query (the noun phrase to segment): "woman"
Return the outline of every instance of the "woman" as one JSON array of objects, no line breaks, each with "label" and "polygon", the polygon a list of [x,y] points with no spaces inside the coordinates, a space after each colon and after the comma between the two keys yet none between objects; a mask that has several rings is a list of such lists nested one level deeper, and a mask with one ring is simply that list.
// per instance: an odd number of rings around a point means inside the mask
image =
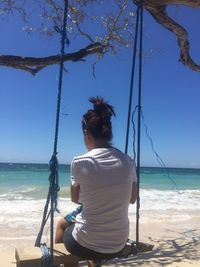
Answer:
[{"label": "woman", "polygon": [[[81,258],[88,259],[88,267],[95,267],[94,260],[113,258],[119,256],[126,243],[129,233],[128,207],[130,203],[134,203],[136,199],[136,182],[137,182],[134,164],[130,157],[111,145],[112,131],[111,116],[115,115],[113,107],[105,102],[103,98],[97,97],[88,99],[93,104],[93,108],[83,115],[82,122],[82,127],[85,144],[88,150],[86,154],[74,158],[71,167],[71,200],[76,203],[81,203],[84,207],[79,210],[75,220],[65,231],[63,239],[66,249],[71,253]],[[64,229],[69,225],[69,220],[66,218],[61,220],[58,224],[56,236],[56,242],[61,242]]]}]

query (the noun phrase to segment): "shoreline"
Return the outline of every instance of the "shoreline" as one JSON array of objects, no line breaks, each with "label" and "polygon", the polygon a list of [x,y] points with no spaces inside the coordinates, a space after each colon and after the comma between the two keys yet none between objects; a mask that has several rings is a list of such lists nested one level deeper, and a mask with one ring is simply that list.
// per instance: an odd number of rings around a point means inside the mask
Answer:
[{"label": "shoreline", "polygon": [[[160,166],[156,165],[152,166],[154,165],[148,166],[150,165],[141,165],[140,168],[143,169],[149,168],[156,169],[170,169],[174,170],[178,169],[189,170],[199,170],[200,172],[200,167],[182,166],[172,166],[172,165],[165,167]],[[45,162],[34,162],[30,161],[26,162],[27,161],[22,162],[14,161],[2,161],[1,160],[0,165],[19,165],[33,165],[46,166],[48,171],[49,169],[49,165],[48,160]],[[63,163],[59,163],[58,166],[65,167],[70,167],[71,163],[71,162],[66,163],[62,162]]]}]

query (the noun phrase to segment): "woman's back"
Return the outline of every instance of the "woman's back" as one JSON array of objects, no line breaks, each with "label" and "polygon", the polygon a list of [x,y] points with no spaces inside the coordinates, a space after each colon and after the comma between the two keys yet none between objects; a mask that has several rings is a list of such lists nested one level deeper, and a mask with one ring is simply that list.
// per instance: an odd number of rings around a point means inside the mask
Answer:
[{"label": "woman's back", "polygon": [[88,110],[82,117],[82,127],[84,142],[88,151],[89,152],[79,157],[75,157],[72,163],[71,172],[71,200],[76,203],[83,203],[83,208],[81,213],[77,215],[75,223],[67,227],[70,223],[66,217],[58,223],[57,234],[57,241],[61,240],[62,236],[67,250],[80,258],[89,259],[88,264],[89,267],[95,267],[95,259],[109,259],[121,255],[121,251],[125,245],[128,237],[129,231],[128,209],[129,203],[134,203],[136,199],[136,177],[134,164],[130,157],[111,146],[112,135],[112,128],[111,117],[115,115],[114,108],[100,97],[93,97],[88,100],[93,104],[93,108]]},{"label": "woman's back", "polygon": [[131,159],[127,155],[116,149],[111,147],[109,148],[97,148],[93,149],[84,155],[74,159],[72,165],[72,186],[80,185],[79,202],[83,204],[83,211],[77,216],[73,234],[75,240],[83,246],[96,251],[104,253],[110,253],[118,251],[122,249],[128,237],[129,230],[128,211],[128,207],[130,202],[133,179],[136,181],[136,176],[134,170],[134,165]]}]

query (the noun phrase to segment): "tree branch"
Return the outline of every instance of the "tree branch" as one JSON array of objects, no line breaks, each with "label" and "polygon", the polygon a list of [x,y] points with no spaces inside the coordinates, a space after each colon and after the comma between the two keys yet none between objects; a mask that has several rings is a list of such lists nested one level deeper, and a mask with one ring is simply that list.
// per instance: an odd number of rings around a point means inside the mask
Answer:
[{"label": "tree branch", "polygon": [[[0,66],[5,66],[23,70],[27,71],[34,75],[44,68],[50,65],[57,64],[59,64],[60,60],[60,55],[55,55],[53,56],[36,58],[32,57],[24,57],[9,55],[1,55],[0,58]],[[106,53],[106,51],[109,47],[110,46],[104,44],[98,43],[96,42],[91,44],[80,50],[76,52],[67,54],[64,55],[64,61],[81,61],[86,57],[93,54],[100,54],[102,55]]]},{"label": "tree branch", "polygon": [[192,70],[200,72],[200,65],[196,64],[193,60],[190,55],[190,45],[187,32],[184,27],[180,25],[175,21],[171,18],[169,16],[166,10],[167,6],[170,4],[181,4],[196,8],[200,8],[200,1],[198,0],[145,0],[144,2],[144,6],[147,11],[153,16],[156,21],[164,27],[172,32],[176,35],[178,44],[180,48],[180,58],[179,60],[185,65],[192,69]]},{"label": "tree branch", "polygon": [[198,0],[146,0],[144,1],[145,5],[152,6],[150,5],[154,6],[157,5],[155,6],[160,6],[164,5],[162,6],[171,5],[184,5],[195,8],[199,8],[200,6],[200,1]]},{"label": "tree branch", "polygon": [[116,17],[114,18],[112,27],[109,30],[108,36],[106,37],[105,42],[108,43],[112,36],[112,35],[116,28],[117,23],[125,9],[126,9],[128,2],[128,0],[124,1],[124,3],[120,8],[119,6],[119,11]]},{"label": "tree branch", "polygon": [[[93,29],[94,34],[89,35],[89,33],[82,30],[81,23],[85,23],[84,26],[88,23],[87,19],[91,9],[89,7],[95,4],[95,10],[97,9],[96,4],[102,5],[103,2],[106,8],[107,1],[93,0],[85,0],[83,1],[74,1],[73,4],[69,9],[69,18],[71,18],[71,23],[68,30],[73,39],[77,34],[88,39],[91,44],[76,52],[65,55],[64,61],[81,61],[86,57],[93,54],[104,55],[108,50],[108,48],[115,50],[118,46],[128,46],[132,40],[133,21],[134,21],[127,10],[133,11],[129,6],[131,2],[138,3],[140,0],[118,0],[114,1],[117,9],[113,9],[114,13],[110,10],[103,17],[102,31],[95,33],[96,25],[99,30],[99,26],[102,21],[97,19],[93,20],[94,24]],[[180,49],[180,61],[185,65],[195,71],[200,71],[200,65],[193,60],[190,54],[190,45],[186,29],[171,18],[167,12],[167,7],[170,5],[184,5],[193,8],[200,8],[200,0],[144,0],[144,7],[153,17],[156,21],[175,35]],[[2,55],[0,58],[0,66],[5,66],[25,70],[34,75],[47,66],[54,64],[58,64],[60,60],[60,55],[38,58],[7,55]],[[55,33],[55,26],[59,26],[61,21],[62,6],[56,0],[38,0],[33,2],[38,10],[42,10],[42,20],[36,28],[41,32],[50,36]],[[28,0],[2,0],[0,3],[0,8],[4,16],[9,15],[15,11],[22,15],[23,19],[24,19],[30,7]],[[101,16],[99,13],[94,11],[95,18]]]}]

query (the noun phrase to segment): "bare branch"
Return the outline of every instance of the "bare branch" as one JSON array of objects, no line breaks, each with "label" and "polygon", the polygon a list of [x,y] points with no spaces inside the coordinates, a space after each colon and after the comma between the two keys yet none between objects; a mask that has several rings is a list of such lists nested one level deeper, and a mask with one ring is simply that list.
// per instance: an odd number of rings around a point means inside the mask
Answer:
[{"label": "bare branch", "polygon": [[[121,47],[130,47],[133,41],[134,23],[135,18],[132,3],[138,3],[140,0],[116,0],[112,1],[102,0],[74,0],[69,2],[68,23],[67,28],[68,34],[68,38],[75,40],[77,36],[85,38],[92,44],[74,53],[66,54],[65,61],[81,61],[86,57],[92,54],[104,55],[108,50],[114,53]],[[28,32],[38,32],[43,35],[51,37],[56,34],[55,26],[61,30],[63,7],[61,1],[51,0],[2,0],[0,3],[0,15],[5,16],[19,14],[26,23],[23,28]],[[184,27],[171,18],[167,12],[168,5],[183,5],[194,8],[200,8],[200,0],[144,0],[144,7],[153,17],[157,22],[170,31],[176,36],[180,52],[180,60],[183,64],[196,71],[200,71],[200,65],[195,62],[191,57],[190,52],[190,45],[187,31]],[[59,63],[59,55],[43,58],[36,58],[9,56],[2,56],[0,58],[0,65],[5,66],[22,69],[34,74],[49,65]],[[40,16],[39,20],[31,20],[33,11],[39,11]],[[101,13],[103,7],[105,10],[103,17]],[[113,9],[109,8],[112,2]],[[100,32],[95,32],[97,28]],[[27,16],[30,12],[31,16]],[[87,25],[91,25],[90,29]]]},{"label": "bare branch", "polygon": [[[0,66],[5,66],[23,70],[27,71],[34,75],[44,68],[50,65],[57,64],[59,64],[60,60],[60,55],[55,55],[53,56],[36,58],[32,57],[24,57],[9,55],[3,55],[1,56],[0,57]],[[64,55],[64,61],[83,61],[84,58],[90,55],[97,54],[97,55],[101,55],[105,54],[108,47],[108,45],[106,45],[99,43],[93,43],[76,52],[67,54]]]},{"label": "bare branch", "polygon": [[192,69],[192,70],[200,72],[200,65],[196,64],[193,60],[190,55],[190,45],[187,32],[184,27],[179,24],[170,17],[169,16],[166,10],[168,4],[182,4],[187,5],[191,7],[200,8],[200,1],[198,0],[149,0],[145,0],[144,5],[144,6],[149,13],[153,16],[156,21],[164,27],[172,32],[176,35],[178,44],[180,48],[180,58],[179,60],[185,65]]},{"label": "bare branch", "polygon": [[[108,43],[111,38],[112,38],[113,34],[113,33],[116,29],[117,24],[122,14],[126,8],[129,1],[130,0],[126,0],[122,6],[121,6],[119,11],[116,17],[114,18],[112,27],[109,30],[108,36],[106,37],[105,42],[106,43]],[[108,27],[109,29],[109,24]]]},{"label": "bare branch", "polygon": [[145,5],[151,6],[155,6],[155,5],[159,6],[164,5],[164,6],[169,5],[184,5],[195,8],[199,8],[200,6],[200,1],[198,0],[145,0]]},{"label": "bare branch", "polygon": [[92,44],[94,41],[90,35],[82,31],[78,22],[75,23],[75,24],[78,30],[81,35],[86,37]]}]

